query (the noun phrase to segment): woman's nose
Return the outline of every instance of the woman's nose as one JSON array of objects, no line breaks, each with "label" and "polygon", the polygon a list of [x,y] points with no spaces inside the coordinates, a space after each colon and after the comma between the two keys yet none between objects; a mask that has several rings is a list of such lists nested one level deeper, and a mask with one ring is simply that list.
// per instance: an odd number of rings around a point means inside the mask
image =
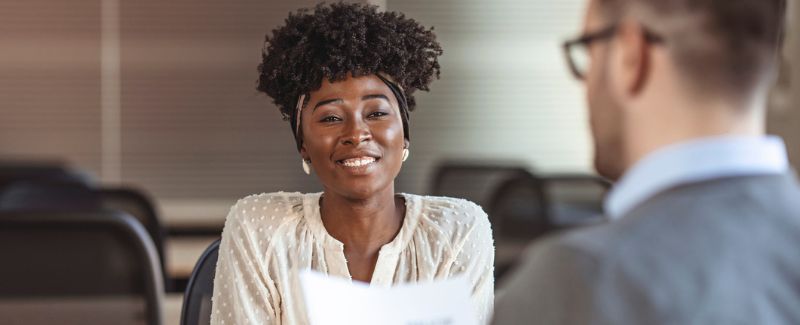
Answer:
[{"label": "woman's nose", "polygon": [[363,121],[359,119],[352,119],[348,122],[341,140],[342,144],[351,145],[358,145],[362,142],[371,140],[371,133],[368,125]]}]

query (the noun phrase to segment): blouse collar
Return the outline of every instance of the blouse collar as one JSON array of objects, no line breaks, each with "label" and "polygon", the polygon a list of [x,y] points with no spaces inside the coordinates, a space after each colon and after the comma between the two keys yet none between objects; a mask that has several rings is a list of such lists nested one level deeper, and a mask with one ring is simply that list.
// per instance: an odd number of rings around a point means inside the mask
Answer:
[{"label": "blouse collar", "polygon": [[[416,228],[419,222],[421,209],[418,196],[404,193],[397,194],[404,199],[406,210],[401,228],[396,237],[390,242],[386,244],[381,248],[380,253],[396,253],[403,249],[411,239]],[[303,216],[307,221],[314,235],[321,240],[325,247],[343,251],[344,246],[342,242],[330,235],[324,225],[321,219],[320,199],[323,193],[311,193],[304,196],[303,209]]]}]

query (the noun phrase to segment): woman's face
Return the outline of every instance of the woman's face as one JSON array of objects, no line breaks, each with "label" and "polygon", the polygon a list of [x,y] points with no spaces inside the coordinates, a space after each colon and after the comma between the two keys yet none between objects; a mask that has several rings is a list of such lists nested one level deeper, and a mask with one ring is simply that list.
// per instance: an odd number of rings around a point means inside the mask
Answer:
[{"label": "woman's face", "polygon": [[304,159],[310,159],[312,167],[322,183],[326,192],[331,192],[353,199],[365,199],[388,187],[392,187],[402,165],[402,151],[406,145],[401,117],[398,104],[391,91],[377,76],[371,75],[355,78],[349,76],[345,80],[331,83],[324,79],[320,89],[311,93],[307,104],[303,109],[301,116],[301,126],[303,134],[303,144],[300,151]]}]

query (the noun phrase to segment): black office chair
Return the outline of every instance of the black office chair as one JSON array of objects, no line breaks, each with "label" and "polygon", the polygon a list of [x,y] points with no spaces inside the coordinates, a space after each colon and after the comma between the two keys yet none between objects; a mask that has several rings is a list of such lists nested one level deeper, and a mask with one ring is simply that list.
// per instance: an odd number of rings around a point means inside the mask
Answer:
[{"label": "black office chair", "polygon": [[8,184],[0,193],[0,210],[25,211],[96,211],[102,209],[102,204],[96,196],[93,189],[85,184],[58,180],[26,180]]},{"label": "black office chair", "polygon": [[165,289],[171,290],[173,284],[166,274],[165,243],[166,233],[153,205],[147,196],[135,190],[128,188],[113,188],[95,189],[81,183],[47,180],[40,180],[36,181],[20,181],[7,186],[0,194],[0,211],[37,211],[60,212],[84,212],[108,210],[114,210],[126,213],[138,220],[145,228],[150,236],[156,248],[162,270],[162,275],[165,280]]},{"label": "black office chair", "polygon": [[171,292],[173,285],[166,272],[166,256],[165,251],[166,231],[164,226],[151,199],[141,191],[130,188],[102,188],[95,191],[95,195],[99,197],[102,207],[106,209],[125,212],[134,217],[143,225],[151,237],[158,253],[160,262],[163,267],[162,270],[165,280],[165,289]]},{"label": "black office chair", "polygon": [[55,181],[69,183],[78,183],[90,186],[94,183],[90,175],[82,171],[70,169],[61,163],[57,162],[20,162],[0,161],[0,190],[11,184],[22,181]]},{"label": "black office chair", "polygon": [[584,174],[549,174],[540,176],[546,192],[548,204],[548,215],[554,226],[558,228],[568,228],[599,223],[606,220],[603,214],[603,200],[611,186],[610,182],[596,175]]},{"label": "black office chair", "polygon": [[468,199],[481,206],[486,206],[490,203],[491,197],[501,183],[508,179],[515,178],[531,174],[520,163],[502,162],[444,162],[437,166],[434,173],[430,191],[432,195],[445,196]]},{"label": "black office chair", "polygon": [[492,222],[496,244],[496,252],[495,275],[498,280],[518,261],[520,255],[529,244],[536,239],[554,232],[605,221],[602,215],[602,203],[605,193],[610,186],[608,182],[596,176],[585,174],[547,174],[543,175],[523,175],[507,180],[498,187],[486,209]]},{"label": "black office chair", "polygon": [[517,261],[520,255],[531,241],[551,231],[552,225],[548,215],[547,203],[541,180],[529,173],[520,173],[516,177],[507,179],[498,186],[496,191],[492,194],[489,204],[484,207],[492,224],[496,247],[495,266],[495,277],[498,281],[510,270]]},{"label": "black office chair", "polygon": [[123,213],[107,211],[103,212],[0,212],[0,257],[4,262],[0,270],[0,324],[161,324],[163,287],[159,263],[153,243],[143,227],[133,218]]},{"label": "black office chair", "polygon": [[548,214],[548,204],[541,180],[529,173],[520,173],[513,178],[509,178],[500,184],[492,195],[487,207],[487,213],[492,223],[495,238],[508,238],[530,240],[537,238],[546,233],[553,227]]},{"label": "black office chair", "polygon": [[210,319],[212,312],[211,300],[213,295],[213,287],[217,261],[220,240],[218,239],[211,244],[203,253],[196,264],[188,283],[184,297],[181,318],[181,325],[201,325],[210,324]]}]

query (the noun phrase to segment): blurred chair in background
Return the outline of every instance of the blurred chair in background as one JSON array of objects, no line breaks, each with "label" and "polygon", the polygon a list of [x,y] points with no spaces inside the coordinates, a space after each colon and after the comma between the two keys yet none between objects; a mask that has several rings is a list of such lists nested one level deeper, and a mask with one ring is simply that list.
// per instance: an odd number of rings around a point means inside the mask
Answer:
[{"label": "blurred chair in background", "polygon": [[610,184],[596,175],[584,174],[533,174],[521,163],[501,162],[445,162],[436,167],[431,188],[432,195],[457,197],[468,199],[482,206],[487,213],[492,224],[496,247],[495,268],[495,277],[499,280],[511,268],[530,242],[538,238],[557,231],[605,221],[602,203]]},{"label": "blurred chair in background", "polygon": [[471,162],[467,163],[457,162],[443,162],[434,169],[430,193],[433,195],[467,199],[483,207],[488,205],[492,195],[503,181],[522,175],[531,174],[520,164],[509,162]]},{"label": "blurred chair in background", "polygon": [[548,216],[555,228],[569,228],[577,226],[596,223],[604,221],[603,210],[603,200],[611,185],[608,181],[596,175],[582,174],[548,174],[539,176],[546,191],[548,205]]},{"label": "blurred chair in background", "polygon": [[194,269],[190,278],[185,292],[181,316],[181,325],[205,325],[210,324],[214,279],[216,268],[220,240],[218,239],[211,244],[204,252],[199,259]]},{"label": "blurred chair in background", "polygon": [[8,184],[0,193],[0,210],[15,211],[96,211],[102,209],[102,204],[95,194],[93,189],[86,185],[81,183],[67,182],[59,180],[25,180]]},{"label": "blurred chair in background", "polygon": [[548,232],[552,226],[548,214],[548,204],[542,181],[528,172],[520,173],[504,181],[494,191],[486,208],[496,237],[503,238],[517,238],[527,240],[540,236]]},{"label": "blurred chair in background", "polygon": [[165,280],[165,288],[170,291],[173,286],[166,272],[165,245],[165,230],[152,203],[146,195],[138,191],[128,188],[111,188],[97,189],[90,187],[86,184],[60,180],[40,180],[18,181],[8,185],[0,192],[0,211],[28,211],[51,212],[94,212],[108,210],[124,212],[133,217],[144,226],[155,246],[162,269],[162,276]]},{"label": "blurred chair in background", "polygon": [[4,261],[0,274],[0,324],[161,324],[163,292],[163,286],[159,262],[152,241],[139,222],[124,213],[107,211],[103,212],[0,212],[0,254]]},{"label": "blurred chair in background", "polygon": [[162,273],[165,280],[165,289],[168,291],[175,289],[173,280],[168,275],[166,271],[166,238],[167,234],[166,229],[152,201],[143,191],[130,188],[103,188],[95,191],[103,208],[110,210],[125,212],[134,217],[142,224],[149,234],[156,248],[162,268]]},{"label": "blurred chair in background", "polygon": [[54,162],[18,162],[0,161],[0,191],[8,185],[21,181],[57,181],[67,183],[79,183],[88,186],[94,183],[89,174],[82,171],[70,169],[60,163]]},{"label": "blurred chair in background", "polygon": [[498,280],[510,269],[528,244],[538,238],[562,230],[604,222],[602,202],[610,184],[598,176],[585,174],[561,174],[535,175],[526,172],[517,174],[498,185],[486,208],[493,226],[497,250],[495,266],[495,275]]},{"label": "blurred chair in background", "polygon": [[499,280],[512,267],[524,248],[532,240],[549,232],[552,228],[552,224],[548,217],[546,196],[541,181],[530,173],[526,171],[519,171],[511,177],[500,183],[494,191],[488,204],[484,206],[491,222],[496,246],[495,269],[495,277]]}]

